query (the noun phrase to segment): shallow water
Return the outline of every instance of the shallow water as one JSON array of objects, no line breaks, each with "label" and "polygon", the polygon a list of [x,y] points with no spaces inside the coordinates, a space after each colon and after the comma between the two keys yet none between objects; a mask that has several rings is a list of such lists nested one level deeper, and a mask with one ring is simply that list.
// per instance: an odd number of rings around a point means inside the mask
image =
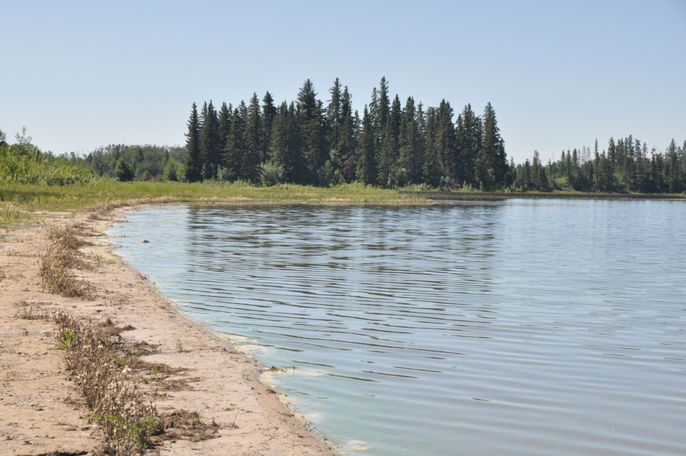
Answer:
[{"label": "shallow water", "polygon": [[295,401],[295,407],[351,455],[686,455],[686,203],[677,201],[510,200],[498,205],[408,208],[205,208],[173,206],[142,209],[111,229],[126,260],[152,280],[185,311],[216,329],[230,334],[266,365],[287,369],[271,380]]}]

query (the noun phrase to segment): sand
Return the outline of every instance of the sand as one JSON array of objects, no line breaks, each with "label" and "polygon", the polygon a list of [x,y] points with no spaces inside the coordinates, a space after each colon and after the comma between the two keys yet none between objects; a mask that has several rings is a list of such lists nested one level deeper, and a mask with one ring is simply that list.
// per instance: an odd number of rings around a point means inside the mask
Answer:
[{"label": "sand", "polygon": [[[110,319],[116,326],[136,328],[120,333],[127,340],[148,343],[155,347],[154,353],[142,357],[146,361],[160,363],[183,370],[168,379],[168,386],[154,391],[155,404],[159,412],[178,410],[196,411],[204,422],[218,424],[216,437],[195,442],[182,438],[164,441],[150,453],[164,455],[334,455],[330,443],[287,407],[270,387],[260,382],[259,378],[266,368],[202,325],[182,316],[154,287],[147,279],[124,262],[103,235],[110,223],[134,208],[124,206],[105,216],[93,219],[86,214],[46,214],[41,225],[14,230],[10,238],[0,242],[6,248],[0,248],[0,455],[88,454],[97,446],[100,438],[97,427],[88,421],[88,412],[78,390],[65,371],[61,350],[56,348],[55,325],[51,321],[18,319],[16,313],[26,305],[42,310],[61,310],[97,323]],[[81,249],[92,269],[77,271],[78,276],[88,282],[95,292],[95,299],[67,298],[43,292],[39,275],[39,257],[48,245],[47,233],[50,226],[81,223],[80,233],[90,244]]]}]

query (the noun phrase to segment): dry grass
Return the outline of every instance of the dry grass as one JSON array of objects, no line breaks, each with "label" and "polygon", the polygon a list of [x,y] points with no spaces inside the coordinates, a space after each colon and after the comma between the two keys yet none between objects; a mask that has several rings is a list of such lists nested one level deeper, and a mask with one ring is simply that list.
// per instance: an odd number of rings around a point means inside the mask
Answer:
[{"label": "dry grass", "polygon": [[86,244],[76,235],[74,228],[68,227],[51,227],[48,236],[50,242],[47,249],[40,259],[40,273],[43,289],[47,291],[69,297],[77,297],[88,298],[92,297],[92,289],[85,281],[77,279],[72,270],[87,268],[78,249]]},{"label": "dry grass", "polygon": [[[172,390],[177,388],[167,388],[168,377],[184,370],[171,368],[165,364],[144,362],[139,356],[152,353],[155,347],[143,342],[125,342],[119,334],[127,329],[115,326],[109,319],[97,325],[82,321],[60,311],[42,311],[24,302],[14,317],[31,320],[46,320],[57,322],[57,346],[63,351],[67,369],[75,383],[79,386],[90,412],[91,419],[102,429],[103,443],[94,453],[100,456],[126,456],[144,454],[146,450],[167,440],[185,439],[195,442],[215,437],[220,427],[214,422],[208,424],[202,421],[197,413],[181,409],[159,414],[149,395],[136,386],[142,379],[146,384],[151,375],[164,390]],[[155,397],[167,397],[156,390]]]},{"label": "dry grass", "polygon": [[78,237],[75,226],[53,226],[49,228],[48,237],[52,242],[57,244],[66,249],[76,251],[87,243]]},{"label": "dry grass", "polygon": [[176,410],[163,414],[161,418],[162,426],[165,432],[164,439],[180,439],[189,440],[193,442],[209,439],[215,437],[219,426],[214,422],[208,425],[201,420],[197,412],[190,412],[186,410]]},{"label": "dry grass", "polygon": [[15,314],[14,317],[19,319],[32,320],[48,320],[52,319],[52,314],[49,312],[36,309],[33,305],[29,305],[23,302],[20,308]]},{"label": "dry grass", "polygon": [[116,341],[98,331],[95,327],[87,325],[64,313],[56,313],[54,318],[58,325],[58,346],[65,350],[66,367],[82,391],[93,420],[97,422],[103,431],[104,439],[100,453],[106,455],[122,455],[142,454],[144,450],[152,446],[150,437],[163,431],[162,424],[154,405],[136,386],[136,379],[129,374],[131,371],[117,354]]}]

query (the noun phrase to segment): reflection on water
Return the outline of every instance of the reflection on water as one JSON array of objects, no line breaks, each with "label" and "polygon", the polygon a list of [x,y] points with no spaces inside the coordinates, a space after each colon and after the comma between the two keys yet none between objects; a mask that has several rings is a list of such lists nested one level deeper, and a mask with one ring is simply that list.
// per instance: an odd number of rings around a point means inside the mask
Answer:
[{"label": "reflection on water", "polygon": [[179,206],[144,209],[110,231],[122,236],[123,255],[190,314],[237,338],[265,364],[287,369],[270,380],[295,400],[295,407],[351,454],[386,455],[611,455],[682,455],[686,446],[686,285],[686,205],[678,201],[512,201],[499,205],[415,208],[203,208]]}]

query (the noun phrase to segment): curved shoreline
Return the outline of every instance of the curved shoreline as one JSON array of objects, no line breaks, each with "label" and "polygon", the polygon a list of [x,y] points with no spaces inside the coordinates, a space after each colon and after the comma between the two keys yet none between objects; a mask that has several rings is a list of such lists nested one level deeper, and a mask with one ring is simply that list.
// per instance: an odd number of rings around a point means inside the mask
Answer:
[{"label": "curved shoreline", "polygon": [[[42,225],[14,230],[15,238],[4,242],[9,248],[0,250],[0,323],[9,337],[0,338],[0,365],[5,371],[0,381],[4,390],[0,405],[0,423],[0,449],[3,454],[44,454],[54,452],[89,453],[98,441],[98,430],[87,422],[88,412],[64,369],[61,354],[55,347],[52,324],[45,321],[21,320],[15,317],[22,307],[31,306],[43,311],[65,311],[79,318],[97,323],[107,320],[126,329],[120,335],[127,341],[147,344],[155,349],[140,357],[144,362],[165,364],[175,373],[168,378],[167,387],[140,385],[151,392],[157,409],[163,412],[178,410],[196,411],[203,421],[218,424],[217,437],[198,441],[191,438],[164,441],[153,450],[166,454],[193,455],[224,454],[251,455],[335,455],[331,444],[285,405],[271,388],[260,381],[260,375],[267,369],[206,326],[184,315],[141,274],[130,266],[114,251],[118,246],[107,240],[104,231],[136,206],[129,205],[109,210],[104,214],[51,214]],[[94,300],[64,297],[44,292],[41,288],[37,258],[46,247],[48,227],[67,224],[77,224],[81,230],[80,236],[90,244],[80,249],[91,268],[76,271],[79,279],[85,280],[94,288]],[[36,384],[27,389],[26,378],[34,378]],[[79,432],[64,432],[65,427]]]}]

